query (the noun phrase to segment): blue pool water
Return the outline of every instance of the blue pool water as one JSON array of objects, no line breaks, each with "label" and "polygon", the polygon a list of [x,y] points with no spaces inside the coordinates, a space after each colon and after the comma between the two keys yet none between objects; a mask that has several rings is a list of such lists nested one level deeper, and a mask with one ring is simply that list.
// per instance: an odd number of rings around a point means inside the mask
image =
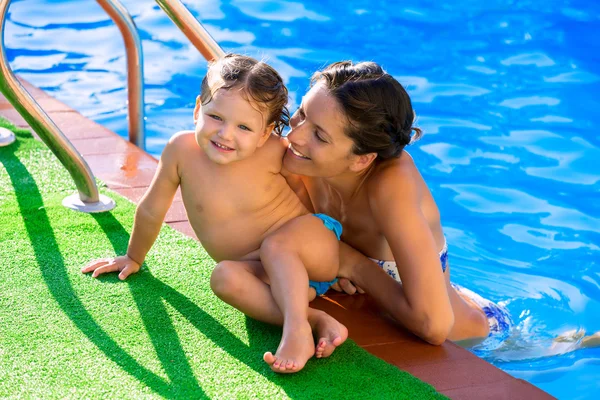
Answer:
[{"label": "blue pool water", "polygon": [[[408,87],[425,137],[409,149],[438,201],[450,247],[454,281],[508,306],[518,327],[508,344],[473,351],[516,377],[523,378],[560,398],[591,399],[600,397],[600,349],[590,349],[560,354],[550,348],[552,337],[569,330],[600,331],[600,168],[600,34],[600,3],[591,1],[466,0],[449,3],[410,0],[406,2],[317,0],[290,2],[230,0],[198,0],[185,2],[225,50],[265,57],[284,76],[291,92],[292,110],[298,105],[312,71],[330,62],[343,59],[376,60]],[[118,30],[94,1],[13,0],[4,37],[12,67],[23,77],[88,116],[126,137],[127,133],[124,46]],[[140,29],[145,55],[148,150],[157,156],[172,133],[192,127],[192,108],[207,63],[151,0],[124,0]]]}]

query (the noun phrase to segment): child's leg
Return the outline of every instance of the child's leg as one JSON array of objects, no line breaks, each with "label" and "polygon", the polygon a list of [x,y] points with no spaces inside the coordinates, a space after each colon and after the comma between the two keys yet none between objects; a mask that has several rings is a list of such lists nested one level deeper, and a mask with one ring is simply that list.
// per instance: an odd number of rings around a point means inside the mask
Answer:
[{"label": "child's leg", "polygon": [[[283,315],[274,300],[268,283],[268,279],[260,261],[221,261],[211,275],[211,287],[213,291],[220,299],[253,318],[271,324],[283,326]],[[347,339],[348,332],[345,326],[323,311],[308,308],[308,320],[312,330],[317,339],[315,351],[318,358],[327,357],[340,345]],[[312,289],[312,298],[314,298],[314,289]]]},{"label": "child's leg", "polygon": [[339,266],[339,244],[335,233],[326,228],[322,220],[312,215],[307,215],[290,220],[276,232],[263,241],[260,254],[262,263],[271,283],[271,290],[274,299],[282,313],[284,318],[282,340],[276,354],[266,353],[265,360],[276,372],[295,372],[301,369],[314,353],[311,331],[308,321],[308,284],[309,278],[316,281],[328,281],[336,277]]}]

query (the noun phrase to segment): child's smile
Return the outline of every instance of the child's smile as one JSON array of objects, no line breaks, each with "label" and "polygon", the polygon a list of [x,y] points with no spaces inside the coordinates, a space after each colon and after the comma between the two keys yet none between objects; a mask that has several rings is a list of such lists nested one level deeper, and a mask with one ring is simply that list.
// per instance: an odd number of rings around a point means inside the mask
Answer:
[{"label": "child's smile", "polygon": [[210,101],[204,105],[198,104],[195,111],[196,121],[196,127],[195,132],[198,145],[202,148],[211,161],[220,164],[226,164],[244,159],[252,155],[264,142],[269,137],[268,127],[265,127],[265,117],[258,107],[249,101],[245,93],[238,88],[218,89]]},{"label": "child's smile", "polygon": [[211,143],[220,151],[226,152],[230,152],[234,151],[234,149],[219,143],[215,141],[211,140]]}]

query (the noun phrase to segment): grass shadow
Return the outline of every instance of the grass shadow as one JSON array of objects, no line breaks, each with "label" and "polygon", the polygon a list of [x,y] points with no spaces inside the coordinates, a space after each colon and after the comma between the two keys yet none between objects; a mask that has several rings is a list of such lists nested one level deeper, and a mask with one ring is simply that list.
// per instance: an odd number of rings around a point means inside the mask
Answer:
[{"label": "grass shadow", "polygon": [[[173,394],[173,385],[155,374],[140,364],[117,344],[102,328],[85,308],[71,284],[68,276],[67,269],[47,213],[44,207],[42,196],[31,174],[14,153],[19,146],[14,144],[0,152],[0,159],[6,170],[13,186],[23,221],[43,279],[53,297],[60,308],[77,327],[84,334],[112,361],[125,371],[146,385],[158,394],[166,398],[176,398]],[[194,397],[201,397],[197,391]]]},{"label": "grass shadow", "polygon": [[[127,280],[143,321],[161,361],[170,377],[169,369],[175,374],[181,374],[183,370],[187,378],[178,378],[183,386],[194,385],[192,372],[183,350],[180,345],[175,345],[178,341],[177,335],[164,308],[163,300],[167,302],[183,316],[187,321],[218,346],[256,372],[264,376],[282,387],[291,398],[295,397],[290,393],[291,387],[286,389],[285,380],[271,371],[262,359],[263,349],[252,346],[253,339],[272,330],[278,328],[271,327],[261,322],[247,318],[251,343],[248,346],[215,319],[187,297],[167,284],[156,278],[147,269],[141,271],[132,279]],[[116,254],[126,254],[128,233],[112,213],[92,214],[113,246]]]},{"label": "grass shadow", "polygon": [[[46,188],[51,182],[39,187],[28,169],[15,153],[24,150],[39,151],[38,145],[27,135],[19,133],[20,138],[27,139],[0,150],[0,162],[4,165],[15,193],[19,213],[37,264],[46,287],[59,308],[103,355],[127,374],[161,397],[171,399],[208,397],[194,375],[194,370],[178,336],[170,312],[174,309],[195,329],[223,350],[262,377],[249,374],[256,382],[263,377],[278,386],[291,398],[311,398],[338,397],[352,387],[350,397],[362,390],[362,394],[369,397],[381,389],[381,385],[403,391],[402,381],[397,385],[391,385],[398,376],[396,369],[372,358],[362,359],[362,350],[355,346],[348,347],[345,353],[336,352],[334,357],[320,361],[320,366],[308,365],[298,375],[277,375],[261,360],[266,343],[271,346],[276,332],[281,330],[246,317],[249,345],[243,342],[216,319],[185,295],[154,276],[147,268],[124,282],[120,282],[114,275],[100,278],[106,283],[127,285],[140,314],[141,320],[167,378],[158,375],[143,365],[122,347],[103,328],[86,308],[72,284],[66,262],[51,222],[57,223],[56,216],[46,211],[40,187]],[[116,254],[125,254],[129,234],[112,212],[92,216],[109,240]],[[255,392],[242,392],[242,397],[256,397]],[[244,390],[248,383],[250,391],[253,383],[248,381],[240,390]],[[203,373],[202,378],[213,379],[218,377],[207,376]],[[61,233],[58,237],[61,243],[65,238]],[[349,385],[360,381],[358,388]],[[347,364],[341,371],[338,366]],[[371,372],[379,368],[376,375]],[[277,388],[267,388],[279,392]]]},{"label": "grass shadow", "polygon": [[[83,334],[116,365],[164,398],[208,398],[199,385],[162,300],[167,302],[195,327],[218,346],[256,372],[279,385],[285,386],[285,381],[271,371],[262,360],[262,350],[249,347],[210,315],[184,295],[153,276],[148,269],[123,283],[128,285],[157,355],[168,377],[168,381],[143,366],[107,334],[86,308],[71,284],[65,262],[43,201],[42,195],[32,175],[15,154],[20,145],[18,141],[0,152],[0,162],[4,165],[13,186],[22,219],[42,277],[50,293],[60,308]],[[116,254],[125,254],[129,235],[112,213],[91,214],[111,242]],[[268,332],[271,327],[256,321],[252,321],[257,331]],[[102,277],[106,281],[118,282],[115,277]],[[287,393],[292,398],[297,396]]]}]

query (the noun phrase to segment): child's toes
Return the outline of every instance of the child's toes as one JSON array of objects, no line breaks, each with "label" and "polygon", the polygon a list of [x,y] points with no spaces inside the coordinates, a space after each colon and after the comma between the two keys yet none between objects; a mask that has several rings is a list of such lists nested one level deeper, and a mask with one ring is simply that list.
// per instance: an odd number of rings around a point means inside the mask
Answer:
[{"label": "child's toes", "polygon": [[277,360],[275,356],[270,352],[266,352],[263,356],[263,359],[268,365],[273,366],[273,365]]}]

